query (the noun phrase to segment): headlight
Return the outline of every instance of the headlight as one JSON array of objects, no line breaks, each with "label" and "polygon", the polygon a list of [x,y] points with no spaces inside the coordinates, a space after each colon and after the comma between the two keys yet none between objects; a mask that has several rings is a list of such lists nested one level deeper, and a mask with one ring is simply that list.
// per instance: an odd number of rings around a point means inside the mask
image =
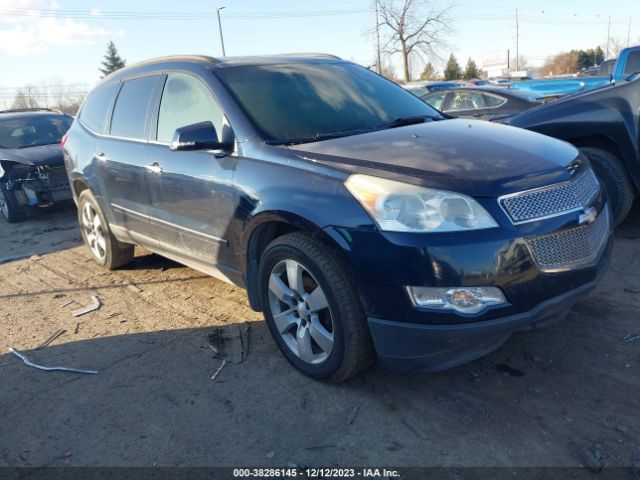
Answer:
[{"label": "headlight", "polygon": [[485,209],[471,197],[451,192],[431,189],[366,175],[356,174],[348,178],[345,185],[372,217],[381,230],[400,232],[443,232],[475,230],[497,227],[497,223]]}]

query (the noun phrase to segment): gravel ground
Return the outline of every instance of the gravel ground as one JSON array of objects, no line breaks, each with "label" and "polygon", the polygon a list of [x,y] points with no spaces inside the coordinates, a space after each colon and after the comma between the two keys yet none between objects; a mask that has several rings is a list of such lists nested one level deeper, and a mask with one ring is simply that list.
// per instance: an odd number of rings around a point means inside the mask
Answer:
[{"label": "gravel ground", "polygon": [[[528,466],[627,465],[640,456],[640,320],[640,212],[638,208],[618,231],[612,267],[596,291],[576,305],[566,321],[543,330],[517,333],[493,355],[439,374],[399,376],[375,368],[339,386],[313,382],[292,369],[275,346],[260,315],[250,310],[243,291],[140,249],[133,264],[112,273],[93,263],[81,240],[72,204],[35,213],[17,227],[0,220],[0,258],[37,255],[0,264],[0,461],[0,466],[272,466],[301,465],[474,466]],[[251,323],[251,351],[244,364],[227,364],[215,380],[210,378],[220,365],[208,345],[207,336],[216,326]],[[38,362],[99,370],[98,375],[46,372],[27,367],[8,351],[12,345]],[[71,312],[91,303],[90,295],[97,295],[103,304],[98,311],[75,318]],[[67,332],[41,351],[34,349],[59,328]]]}]

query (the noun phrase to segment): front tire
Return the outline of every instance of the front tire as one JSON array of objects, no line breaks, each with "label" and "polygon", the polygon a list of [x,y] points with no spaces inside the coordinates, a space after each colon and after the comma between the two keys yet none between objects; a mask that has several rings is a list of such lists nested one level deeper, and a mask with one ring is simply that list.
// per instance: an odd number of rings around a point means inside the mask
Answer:
[{"label": "front tire", "polygon": [[601,180],[606,190],[609,200],[614,220],[614,225],[617,226],[626,218],[631,209],[634,200],[635,192],[634,187],[622,161],[614,155],[602,149],[589,147],[581,148],[581,150],[590,161],[597,175]]},{"label": "front tire", "polygon": [[16,223],[22,221],[24,218],[26,213],[24,208],[19,203],[13,190],[9,190],[4,182],[0,180],[0,211],[8,223]]},{"label": "front tire", "polygon": [[110,270],[115,269],[128,263],[134,258],[134,246],[129,244],[119,242],[113,235],[96,199],[89,190],[85,190],[78,196],[78,217],[83,239],[85,243],[89,248],[93,259],[99,264]]},{"label": "front tire", "polygon": [[291,233],[278,238],[268,245],[260,260],[259,271],[259,286],[266,322],[277,344],[287,359],[301,372],[312,378],[332,382],[340,382],[360,372],[369,366],[373,358],[373,349],[370,335],[358,296],[343,266],[320,244],[303,233]]}]

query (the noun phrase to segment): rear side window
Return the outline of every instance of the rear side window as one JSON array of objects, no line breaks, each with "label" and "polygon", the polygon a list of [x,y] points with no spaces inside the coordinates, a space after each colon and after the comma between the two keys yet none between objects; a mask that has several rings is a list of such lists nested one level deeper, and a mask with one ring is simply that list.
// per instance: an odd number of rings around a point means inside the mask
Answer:
[{"label": "rear side window", "polygon": [[455,92],[448,106],[447,111],[473,110],[485,108],[483,97],[481,94],[473,92]]},{"label": "rear side window", "polygon": [[145,132],[147,113],[151,102],[158,77],[154,76],[152,77],[146,77],[125,81],[121,88],[117,98],[113,113],[110,131],[111,135],[129,138],[146,139]]},{"label": "rear side window", "polygon": [[505,103],[506,99],[503,98],[498,96],[485,94],[485,99],[489,107],[497,107]]},{"label": "rear side window", "polygon": [[90,129],[98,133],[104,133],[105,129],[107,113],[116,94],[119,84],[115,83],[96,88],[89,94],[82,108],[80,115],[80,119],[83,124]]},{"label": "rear side window", "polygon": [[426,96],[422,98],[429,104],[435,108],[439,110],[441,110],[442,106],[446,93],[434,93],[432,94],[426,95]]},{"label": "rear side window", "polygon": [[176,129],[199,122],[210,121],[215,127],[218,137],[222,139],[224,117],[222,111],[205,85],[197,79],[188,76],[178,75],[170,75],[166,82],[162,97],[158,120],[157,140],[163,142],[171,142]]},{"label": "rear side window", "polygon": [[626,77],[631,75],[637,72],[640,72],[640,51],[632,51],[628,56],[623,75]]}]

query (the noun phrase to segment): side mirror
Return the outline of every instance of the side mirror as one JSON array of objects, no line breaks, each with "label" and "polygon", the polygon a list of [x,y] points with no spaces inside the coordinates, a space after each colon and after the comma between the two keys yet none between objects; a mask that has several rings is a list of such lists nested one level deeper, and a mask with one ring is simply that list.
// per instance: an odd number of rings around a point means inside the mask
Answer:
[{"label": "side mirror", "polygon": [[229,147],[230,143],[221,143],[218,138],[215,128],[211,122],[205,121],[181,127],[177,129],[174,133],[172,141],[170,145],[170,150],[175,151],[200,150],[221,150]]}]

